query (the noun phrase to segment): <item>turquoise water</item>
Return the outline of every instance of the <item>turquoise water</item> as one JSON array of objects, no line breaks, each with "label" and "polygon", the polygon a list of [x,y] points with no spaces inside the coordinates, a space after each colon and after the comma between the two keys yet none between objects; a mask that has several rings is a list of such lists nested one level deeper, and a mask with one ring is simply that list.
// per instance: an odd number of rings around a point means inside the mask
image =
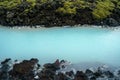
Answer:
[{"label": "turquoise water", "polygon": [[65,59],[74,63],[85,62],[100,62],[118,66],[120,66],[120,30],[105,29],[95,28],[86,27],[72,28],[57,28],[37,29],[12,29],[0,27],[0,60],[2,60],[9,57],[15,60],[16,59],[20,60],[33,58],[38,58],[40,63],[51,62],[52,62],[57,59]]}]

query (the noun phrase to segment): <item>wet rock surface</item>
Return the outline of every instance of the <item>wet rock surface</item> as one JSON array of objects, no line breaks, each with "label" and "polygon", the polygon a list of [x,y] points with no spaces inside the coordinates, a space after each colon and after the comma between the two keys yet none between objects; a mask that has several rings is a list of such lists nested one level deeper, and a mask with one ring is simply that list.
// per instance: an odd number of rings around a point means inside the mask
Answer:
[{"label": "wet rock surface", "polygon": [[57,71],[63,69],[63,67],[62,68],[61,65],[63,66],[63,63],[65,64],[64,68],[68,68],[67,67],[66,64],[68,64],[67,61],[61,60],[62,61],[57,60],[53,63],[47,63],[42,66],[38,63],[39,60],[35,58],[33,58],[29,60],[23,60],[22,62],[18,62],[16,59],[14,62],[9,58],[1,62],[0,67],[0,80],[120,80],[120,69],[116,69],[115,71],[111,71],[107,69],[109,68],[104,65],[97,68],[97,70],[86,69],[85,71],[79,71],[81,70],[77,71],[73,70],[69,71],[59,71],[59,72]]}]

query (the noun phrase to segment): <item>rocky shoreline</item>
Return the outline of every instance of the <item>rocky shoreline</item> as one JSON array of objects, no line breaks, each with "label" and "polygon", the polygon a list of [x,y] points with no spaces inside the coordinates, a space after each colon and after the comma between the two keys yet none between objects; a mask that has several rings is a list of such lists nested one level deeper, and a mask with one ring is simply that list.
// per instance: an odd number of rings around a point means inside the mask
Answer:
[{"label": "rocky shoreline", "polygon": [[[0,25],[9,26],[9,27],[18,26],[33,26],[37,28],[36,25],[44,25],[41,27],[47,27],[60,26],[60,27],[68,25],[72,26],[81,24],[82,25],[86,24],[89,25],[97,25],[114,27],[116,26],[120,26],[120,7],[119,3],[120,4],[119,0],[103,0],[105,1],[99,0],[88,0],[84,1],[80,0],[43,0],[17,0],[19,1],[14,0],[8,1],[10,0],[3,0],[5,1],[0,1]],[[105,5],[107,6],[104,6]]]},{"label": "rocky shoreline", "polygon": [[21,62],[17,60],[13,61],[9,58],[1,62],[0,67],[0,80],[120,80],[120,69],[116,69],[115,71],[112,71],[108,69],[108,66],[104,65],[97,68],[97,70],[89,69],[84,70],[86,71],[78,71],[75,69],[70,70],[72,71],[59,71],[64,69],[67,68],[67,65],[70,65],[69,62],[65,61],[66,60],[61,60],[61,61],[57,59],[55,62],[51,63],[47,63],[43,65],[43,66],[39,64],[39,60],[35,58],[33,58],[29,60],[25,60],[21,61]]}]

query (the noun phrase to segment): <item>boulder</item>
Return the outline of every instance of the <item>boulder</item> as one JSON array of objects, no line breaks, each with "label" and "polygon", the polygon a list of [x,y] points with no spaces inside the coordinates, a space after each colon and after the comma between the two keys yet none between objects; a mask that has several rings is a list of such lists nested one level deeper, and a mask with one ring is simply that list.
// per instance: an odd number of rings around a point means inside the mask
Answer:
[{"label": "boulder", "polygon": [[11,67],[10,68],[9,62],[11,62],[11,60],[12,59],[9,58],[5,59],[5,60],[1,62],[0,75],[0,80],[9,80],[9,71]]},{"label": "boulder", "polygon": [[59,69],[60,69],[60,64],[59,60],[57,60],[53,63],[50,63],[44,64],[44,68],[47,69],[51,69],[49,70],[55,71]]},{"label": "boulder", "polygon": [[6,18],[12,18],[14,16],[14,12],[8,11],[7,14]]},{"label": "boulder", "polygon": [[59,75],[56,75],[54,80],[69,80],[66,76],[66,75],[60,72],[60,73],[57,74]]},{"label": "boulder", "polygon": [[93,72],[91,70],[87,69],[85,72],[85,74],[89,77],[93,76]]},{"label": "boulder", "polygon": [[16,76],[20,78],[20,79],[27,78],[26,80],[29,78],[32,78],[30,79],[34,78],[34,70],[33,72],[34,66],[38,63],[38,59],[33,59],[29,60],[25,60],[22,62],[18,64],[16,64],[13,66],[13,70],[11,72],[12,77],[16,77]]},{"label": "boulder", "polygon": [[111,27],[119,26],[120,25],[118,21],[117,21],[113,18],[108,18],[104,20],[103,21],[103,25],[104,25],[113,26]]}]

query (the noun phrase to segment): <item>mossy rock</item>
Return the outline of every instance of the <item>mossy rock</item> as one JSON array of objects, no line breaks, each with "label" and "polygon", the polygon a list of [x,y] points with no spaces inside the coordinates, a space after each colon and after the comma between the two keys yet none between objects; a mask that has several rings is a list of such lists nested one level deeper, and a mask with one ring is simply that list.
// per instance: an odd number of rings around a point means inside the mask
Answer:
[{"label": "mossy rock", "polygon": [[112,11],[115,7],[115,5],[109,0],[100,1],[102,0],[98,1],[97,0],[96,8],[94,9],[92,13],[95,19],[103,19],[107,17],[111,14],[112,14]]}]

